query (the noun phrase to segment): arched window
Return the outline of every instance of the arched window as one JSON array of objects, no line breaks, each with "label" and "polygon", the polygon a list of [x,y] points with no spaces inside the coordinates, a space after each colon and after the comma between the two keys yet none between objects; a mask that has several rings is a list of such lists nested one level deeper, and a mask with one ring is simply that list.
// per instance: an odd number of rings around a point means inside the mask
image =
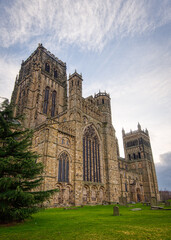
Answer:
[{"label": "arched window", "polygon": [[141,159],[141,154],[142,153],[138,152],[138,158]]},{"label": "arched window", "polygon": [[57,78],[57,70],[54,69],[54,78]]},{"label": "arched window", "polygon": [[44,100],[43,109],[43,113],[46,114],[47,114],[48,107],[49,93],[49,87],[46,87],[45,92]]},{"label": "arched window", "polygon": [[50,67],[48,63],[45,63],[45,71],[49,73],[50,71]]},{"label": "arched window", "polygon": [[52,103],[51,114],[52,118],[55,114],[56,98],[56,91],[53,91],[52,96]]},{"label": "arched window", "polygon": [[73,88],[73,79],[71,83],[72,85]]},{"label": "arched window", "polygon": [[101,178],[100,159],[100,145],[98,137],[93,126],[89,126],[85,129],[83,137],[83,180],[86,181],[97,182],[101,182]]},{"label": "arched window", "polygon": [[79,86],[79,81],[78,79],[77,85]]},{"label": "arched window", "polygon": [[69,182],[69,159],[68,154],[64,152],[64,153],[61,154],[59,158],[58,173],[58,182]]},{"label": "arched window", "polygon": [[102,104],[104,104],[104,99],[102,99]]}]

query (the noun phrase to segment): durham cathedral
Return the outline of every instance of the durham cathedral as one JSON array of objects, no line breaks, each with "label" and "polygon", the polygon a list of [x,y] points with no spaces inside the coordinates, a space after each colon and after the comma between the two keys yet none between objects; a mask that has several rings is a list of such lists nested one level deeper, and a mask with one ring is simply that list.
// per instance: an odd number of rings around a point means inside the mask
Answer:
[{"label": "durham cathedral", "polygon": [[22,61],[21,68],[16,80],[11,100],[14,107],[14,116],[24,114],[25,118],[24,123],[24,127],[34,129],[34,134],[32,142],[32,149],[41,155],[38,160],[44,164],[44,180],[40,190],[45,190],[57,188],[60,190],[52,196],[49,202],[45,202],[46,206],[53,207],[58,206],[108,204],[120,202],[124,199],[129,202],[148,202],[153,198],[159,201],[159,193],[157,180],[148,130],[142,130],[139,123],[136,130],[127,133],[122,129],[125,158],[120,157],[118,144],[111,118],[111,107],[110,96],[105,92],[99,92],[93,96],[83,98],[82,93],[82,75],[77,73],[76,71],[67,78],[66,69],[66,64],[56,57],[40,44],[37,48],[26,61]]}]

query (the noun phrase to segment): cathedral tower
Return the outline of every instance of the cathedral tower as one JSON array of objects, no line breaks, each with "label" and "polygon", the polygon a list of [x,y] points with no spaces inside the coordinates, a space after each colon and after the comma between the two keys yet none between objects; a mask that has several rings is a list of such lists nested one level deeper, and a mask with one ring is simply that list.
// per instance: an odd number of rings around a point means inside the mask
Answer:
[{"label": "cathedral tower", "polygon": [[69,103],[68,103],[69,105],[69,109],[71,110],[75,110],[72,108],[77,108],[81,109],[82,97],[82,84],[83,78],[82,80],[82,75],[77,73],[75,69],[75,72],[73,74],[69,75],[69,81],[68,79],[69,85],[69,100],[68,98]]},{"label": "cathedral tower", "polygon": [[102,113],[103,130],[104,152],[104,157],[106,172],[106,180],[107,196],[108,202],[118,202],[119,200],[118,195],[119,197],[120,191],[120,179],[118,167],[118,162],[117,158],[118,152],[118,146],[117,139],[115,135],[115,130],[112,124],[111,114],[111,110],[110,95],[105,92],[100,92],[99,90],[99,93],[95,94],[94,98],[98,107],[99,111]]},{"label": "cathedral tower", "polygon": [[[142,186],[143,195],[148,202],[151,197],[158,197],[158,191],[157,182],[148,131],[143,131],[138,123],[138,130],[128,133],[123,130],[123,139],[126,159],[120,158],[118,143],[112,123],[111,114],[111,106],[110,95],[105,92],[100,92],[94,95],[83,98],[82,93],[82,75],[75,72],[70,75],[67,82],[66,68],[66,64],[57,58],[40,44],[38,48],[32,53],[28,59],[22,62],[20,72],[16,79],[15,85],[11,100],[14,110],[14,116],[25,114],[25,127],[34,129],[34,134],[32,144],[32,149],[41,155],[38,161],[43,163],[45,167],[44,172],[44,182],[40,189],[45,190],[58,188],[59,192],[53,195],[52,199],[45,204],[49,206],[83,205],[90,204],[115,203],[119,201],[120,196],[127,197],[132,194],[131,189],[132,185],[134,189]],[[139,177],[138,185],[133,182]],[[67,92],[67,85],[70,87]]]},{"label": "cathedral tower", "polygon": [[33,128],[46,120],[47,118],[56,116],[67,108],[67,83],[66,68],[66,64],[61,61],[43,47],[40,43],[38,47],[27,60],[22,62],[20,71],[19,75],[16,79],[15,86],[12,97],[12,103],[14,106],[14,114],[17,115],[24,114],[26,117],[25,126]]},{"label": "cathedral tower", "polygon": [[149,202],[151,198],[154,197],[158,200],[159,200],[159,196],[157,180],[154,164],[149,134],[147,128],[145,131],[141,129],[141,126],[138,122],[137,130],[135,131],[131,131],[127,133],[126,134],[124,130],[122,130],[125,155],[125,160],[129,163],[130,169],[141,174],[142,174],[142,178],[144,191],[144,200]]},{"label": "cathedral tower", "polygon": [[111,110],[110,95],[105,92],[100,92],[99,90],[99,93],[95,94],[95,96],[94,97],[96,102],[99,109],[103,114],[104,118],[104,122],[110,122],[110,124],[112,120],[111,119]]}]

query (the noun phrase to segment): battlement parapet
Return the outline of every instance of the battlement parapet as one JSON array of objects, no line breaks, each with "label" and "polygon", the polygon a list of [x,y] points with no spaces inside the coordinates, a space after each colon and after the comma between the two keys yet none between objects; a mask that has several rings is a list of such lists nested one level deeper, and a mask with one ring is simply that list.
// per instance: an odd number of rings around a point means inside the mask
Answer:
[{"label": "battlement parapet", "polygon": [[99,93],[95,94],[94,97],[95,98],[102,96],[106,96],[106,97],[110,98],[110,94],[108,94],[105,92],[100,92],[99,90]]},{"label": "battlement parapet", "polygon": [[124,134],[124,138],[126,136],[130,136],[138,133],[142,133],[148,136],[149,136],[147,131],[145,130],[133,130],[135,131],[130,130],[130,132]]},{"label": "battlement parapet", "polygon": [[65,63],[60,60],[53,54],[45,48],[43,46],[43,51],[52,58],[59,63],[65,67],[66,67],[66,63]]},{"label": "battlement parapet", "polygon": [[149,133],[147,129],[143,130],[142,129],[140,124],[138,122],[137,129],[137,130],[132,131],[131,129],[130,132],[126,133],[125,132],[124,128],[122,129],[122,133],[123,137],[128,136],[134,135],[135,134],[142,133],[146,135],[147,136],[149,136]]},{"label": "battlement parapet", "polygon": [[65,63],[59,59],[53,54],[44,47],[43,46],[40,42],[38,45],[38,48],[25,60],[26,61],[22,60],[22,65],[24,65],[29,61],[30,61],[32,57],[36,54],[38,49],[41,49],[42,50],[49,56],[54,60],[60,64],[61,65],[65,67],[66,67],[66,63]]},{"label": "battlement parapet", "polygon": [[75,76],[79,77],[82,81],[82,74],[80,73],[79,75],[75,69],[75,72],[73,74],[69,74],[69,79],[73,78]]}]

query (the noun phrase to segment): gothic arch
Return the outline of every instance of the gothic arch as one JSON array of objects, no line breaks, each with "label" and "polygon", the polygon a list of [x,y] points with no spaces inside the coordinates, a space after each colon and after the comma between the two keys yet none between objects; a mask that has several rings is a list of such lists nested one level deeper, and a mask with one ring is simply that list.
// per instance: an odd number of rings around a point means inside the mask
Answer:
[{"label": "gothic arch", "polygon": [[85,185],[83,187],[83,204],[87,204],[89,201],[90,190],[89,186]]},{"label": "gothic arch", "polygon": [[[95,129],[94,130],[98,137],[100,142],[101,142],[101,137],[97,128],[93,122],[89,122],[83,129],[83,134],[87,128],[91,126]],[[86,116],[86,118],[87,118],[87,117]],[[87,120],[88,122],[88,119]]]},{"label": "gothic arch", "polygon": [[99,192],[99,202],[102,203],[103,203],[104,199],[104,187],[100,187]]},{"label": "gothic arch", "polygon": [[95,186],[94,185],[91,189],[91,201],[94,202],[97,200],[97,187]]},{"label": "gothic arch", "polygon": [[84,129],[83,136],[83,181],[97,182],[101,182],[101,148],[100,139],[98,133],[92,123],[91,125],[89,125]]},{"label": "gothic arch", "polygon": [[76,114],[77,121],[80,121],[81,119],[81,114],[78,110]]},{"label": "gothic arch", "polygon": [[63,202],[62,189],[62,184],[58,183],[57,185],[56,183],[56,189],[60,190],[59,191],[55,193],[54,194],[54,205],[57,206],[57,205],[62,203]]},{"label": "gothic arch", "polygon": [[47,62],[45,64],[45,71],[49,73],[50,73],[50,64],[51,63]]},{"label": "gothic arch", "polygon": [[69,172],[70,166],[69,156],[68,152],[64,151],[60,153],[58,159],[58,182],[67,182],[68,184],[69,180],[69,174],[70,170]]},{"label": "gothic arch", "polygon": [[44,94],[44,98],[43,109],[43,113],[46,114],[47,114],[48,110],[49,98],[50,93],[50,89],[48,85],[45,89]]},{"label": "gothic arch", "polygon": [[56,103],[57,93],[55,89],[52,93],[52,99],[51,112],[51,116],[54,117],[56,112],[55,113],[56,107]]},{"label": "gothic arch", "polygon": [[69,203],[70,197],[71,189],[69,185],[67,185],[63,190],[63,203],[64,205],[68,205]]},{"label": "gothic arch", "polygon": [[57,78],[58,76],[58,72],[56,68],[54,68],[54,78]]}]

